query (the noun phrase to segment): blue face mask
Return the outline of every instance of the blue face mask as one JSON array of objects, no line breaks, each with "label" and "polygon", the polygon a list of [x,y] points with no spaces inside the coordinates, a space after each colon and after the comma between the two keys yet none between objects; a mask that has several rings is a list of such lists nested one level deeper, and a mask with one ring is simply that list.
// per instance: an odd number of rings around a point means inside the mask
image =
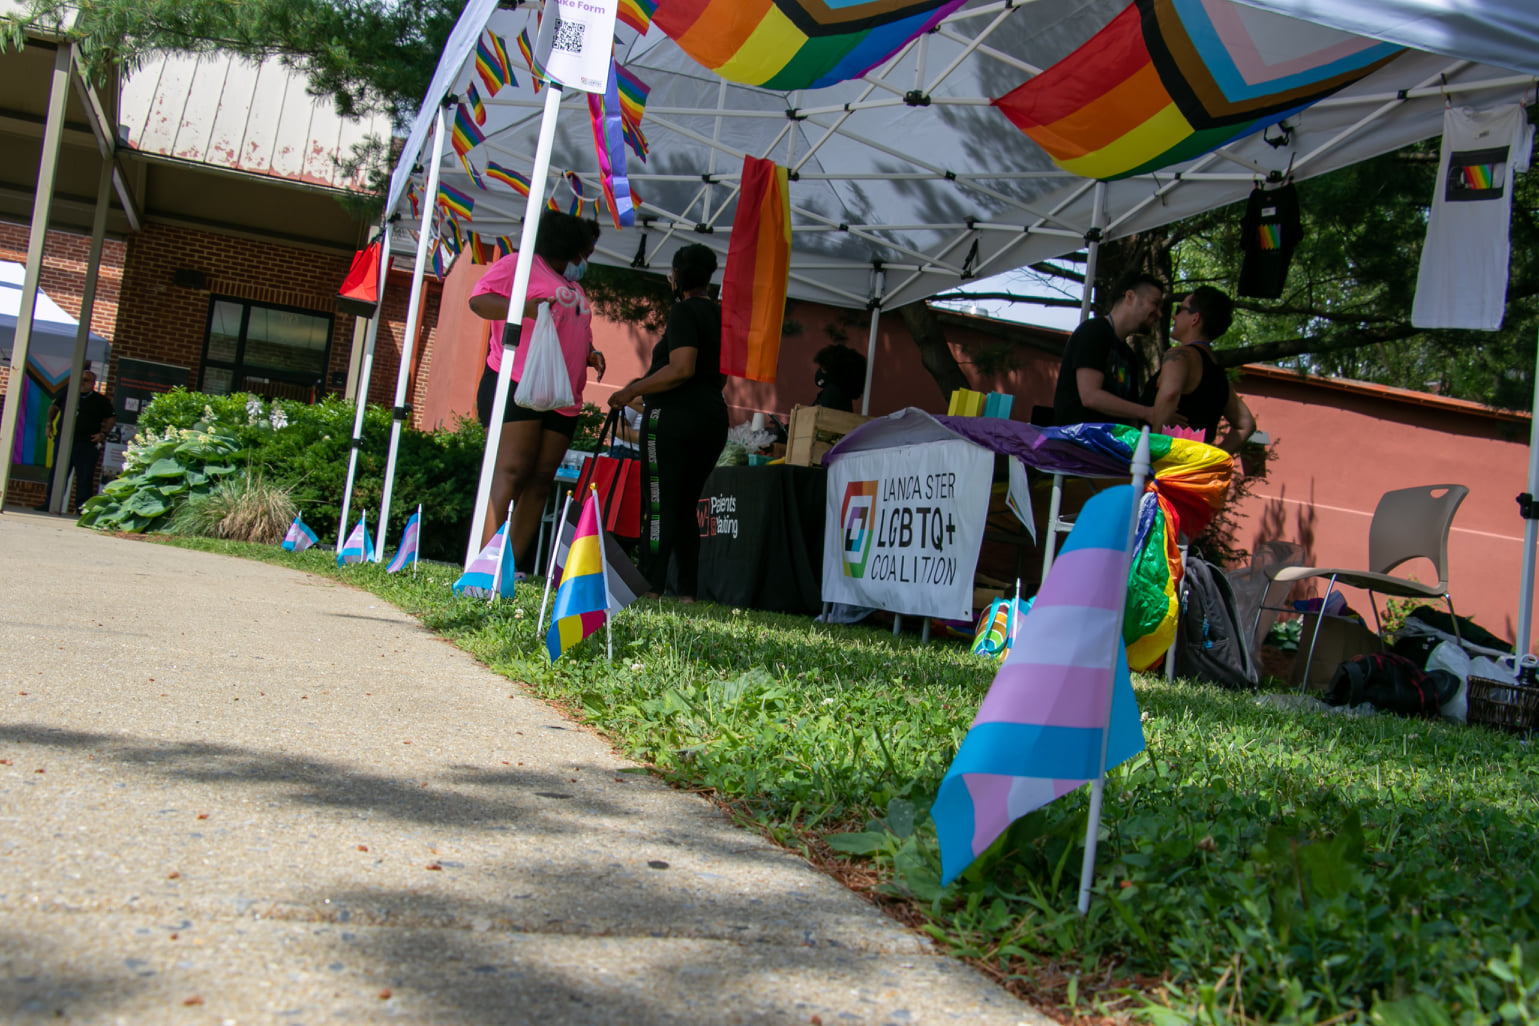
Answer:
[{"label": "blue face mask", "polygon": [[566,279],[573,282],[577,282],[581,280],[586,270],[587,264],[587,260],[581,260],[577,262],[569,262],[563,272]]}]

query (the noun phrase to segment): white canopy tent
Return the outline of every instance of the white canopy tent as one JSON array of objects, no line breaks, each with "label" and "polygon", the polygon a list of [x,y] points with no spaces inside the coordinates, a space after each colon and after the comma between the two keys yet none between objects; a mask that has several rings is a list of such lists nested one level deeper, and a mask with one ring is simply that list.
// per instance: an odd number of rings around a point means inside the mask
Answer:
[{"label": "white canopy tent", "polygon": [[[1470,50],[1510,66],[1481,65],[1464,57],[1464,36],[1438,40],[1433,52],[1410,49],[1370,75],[1274,126],[1182,164],[1116,181],[1096,182],[1065,172],[989,103],[1072,52],[1123,10],[1126,0],[971,0],[861,77],[816,90],[784,92],[732,83],[703,68],[654,26],[644,37],[623,26],[616,33],[616,60],[651,88],[642,125],[651,147],[645,164],[628,152],[637,227],[615,231],[606,218],[596,261],[664,269],[677,247],[698,241],[714,247],[725,261],[743,156],[767,157],[791,170],[792,250],[788,293],[797,298],[853,308],[899,306],[979,278],[1076,251],[1101,239],[1128,235],[1240,200],[1260,181],[1314,176],[1440,134],[1445,103],[1492,106],[1532,95],[1539,17],[1524,0],[1490,0],[1493,19],[1475,18]],[[463,227],[487,239],[520,234],[527,208],[523,197],[494,179],[478,185],[435,127],[473,82],[476,44],[488,27],[511,42],[524,30],[535,37],[536,0],[500,8],[496,0],[471,0],[452,34],[392,178],[388,210],[421,233],[436,233],[433,179],[471,197],[475,207]],[[537,96],[515,49],[516,84],[485,98],[484,138],[466,156],[483,173],[489,160],[532,176],[538,195],[569,199],[564,173],[576,173],[590,199],[601,194],[598,164],[584,93],[569,91],[554,129],[549,169],[534,166],[545,96]],[[1341,24],[1344,11],[1369,11],[1379,39],[1415,44],[1426,35],[1416,18],[1433,0],[1244,0],[1231,8],[1265,59],[1268,40],[1300,30],[1284,9],[1311,23]],[[432,248],[400,230],[397,246],[416,241],[418,277]]]},{"label": "white canopy tent", "polygon": [[[74,351],[79,322],[62,309],[43,290],[39,289],[33,313],[31,342],[28,348],[28,359],[37,362],[53,377],[61,372],[67,376]],[[0,260],[0,365],[9,363],[21,305],[24,284],[25,266],[19,263]],[[85,353],[87,361],[105,366],[110,356],[110,345],[104,337],[89,331]]]}]

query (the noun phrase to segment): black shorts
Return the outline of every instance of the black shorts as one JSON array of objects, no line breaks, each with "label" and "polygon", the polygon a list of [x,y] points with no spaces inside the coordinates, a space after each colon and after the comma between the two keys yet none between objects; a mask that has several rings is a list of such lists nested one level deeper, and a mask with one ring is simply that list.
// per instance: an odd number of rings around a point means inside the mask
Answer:
[{"label": "black shorts", "polygon": [[[574,438],[578,417],[563,415],[556,411],[537,411],[522,407],[513,401],[513,393],[517,382],[510,382],[510,388],[503,420],[504,424],[526,421],[540,421],[544,430],[561,434],[569,439]],[[489,427],[498,374],[485,366],[477,390],[477,408],[479,421],[485,427]]]}]

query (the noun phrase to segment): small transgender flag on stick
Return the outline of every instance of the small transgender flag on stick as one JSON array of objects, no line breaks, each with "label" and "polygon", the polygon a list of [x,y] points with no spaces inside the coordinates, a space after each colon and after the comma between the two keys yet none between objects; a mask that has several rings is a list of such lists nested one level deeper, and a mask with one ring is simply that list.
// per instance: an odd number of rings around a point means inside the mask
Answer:
[{"label": "small transgender flag on stick", "polygon": [[479,553],[471,561],[453,587],[453,594],[492,601],[495,597],[510,598],[514,597],[515,577],[511,546],[507,544],[507,534],[513,508],[510,503],[507,518]]},{"label": "small transgender flag on stick", "polygon": [[1091,781],[1092,789],[1079,899],[1080,914],[1087,913],[1106,770],[1144,750],[1144,739],[1136,700],[1132,691],[1122,630],[1138,509],[1149,468],[1148,430],[1144,429],[1133,462],[1134,483],[1105,490],[1087,502],[1031,608],[1020,623],[1016,639],[943,781],[931,810],[941,848],[943,885],[952,882],[1016,820]]},{"label": "small transgender flag on stick", "polygon": [[316,533],[304,523],[301,516],[297,514],[282,543],[282,548],[288,551],[299,552],[303,551],[314,545],[318,541]]},{"label": "small transgender flag on stick", "polygon": [[419,554],[419,539],[421,512],[421,504],[409,519],[405,527],[397,553],[387,567],[387,572],[392,574],[404,568],[409,560],[415,575]]},{"label": "small transgender flag on stick", "polygon": [[374,545],[366,526],[366,514],[361,513],[359,521],[344,543],[337,555],[337,565],[368,562],[374,549]]}]

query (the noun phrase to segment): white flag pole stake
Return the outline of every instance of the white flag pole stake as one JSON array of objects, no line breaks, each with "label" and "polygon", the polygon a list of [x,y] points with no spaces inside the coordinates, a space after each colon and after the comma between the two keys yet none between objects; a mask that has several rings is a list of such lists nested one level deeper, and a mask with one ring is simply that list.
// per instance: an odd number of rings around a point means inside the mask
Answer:
[{"label": "white flag pole stake", "polygon": [[1017,577],[1014,602],[1009,620],[1010,626],[1008,640],[1008,648],[1012,650],[1015,642],[1018,622],[1021,616],[1020,607],[1022,585],[1021,578]]},{"label": "white flag pole stake", "polygon": [[488,606],[492,605],[500,595],[501,571],[508,548],[511,543],[511,517],[514,503],[510,502],[505,522],[503,528],[503,543],[499,549],[494,567],[493,584],[488,600]]},{"label": "white flag pole stake", "polygon": [[[1088,914],[1103,798],[1112,709],[1116,688],[1116,670],[1114,661],[1111,686],[1108,692],[1104,717],[1097,777],[1092,783],[1091,800],[1080,886],[1078,908],[1082,916]],[[1117,612],[1115,643],[1120,646],[1125,608],[1126,587],[1145,483],[1151,470],[1149,430],[1146,426],[1141,432],[1132,462],[1133,482],[1133,506],[1125,543],[1120,582],[1124,599]]]},{"label": "white flag pole stake", "polygon": [[420,541],[422,529],[422,517],[421,519],[422,507],[420,503],[417,512],[418,534],[417,544],[412,555],[412,561],[413,575],[415,576],[417,572],[417,567],[420,557]]},{"label": "white flag pole stake", "polygon": [[590,484],[590,492],[594,495],[598,522],[597,526],[599,533],[597,540],[600,556],[604,598],[604,612],[606,631],[606,651],[608,661],[613,662],[612,631],[612,614],[610,610],[613,604],[609,588],[608,568],[604,542],[606,536],[603,511],[596,498],[596,486]]},{"label": "white flag pole stake", "polygon": [[[465,562],[466,569],[479,551],[477,528],[485,523],[500,440],[500,430],[509,397],[514,348],[519,340],[539,221],[544,203],[562,89],[556,81],[547,83],[547,90],[518,250],[505,330],[503,335],[501,359],[495,387],[486,446],[484,451]],[[547,18],[545,24],[552,24],[555,19]]]},{"label": "white flag pole stake", "polygon": [[536,639],[543,632],[543,619],[547,607],[556,560],[562,533],[567,521],[567,516],[572,499],[572,493],[568,492],[563,503],[560,518],[557,522],[551,548],[547,571],[545,578],[541,605],[536,625]]}]

